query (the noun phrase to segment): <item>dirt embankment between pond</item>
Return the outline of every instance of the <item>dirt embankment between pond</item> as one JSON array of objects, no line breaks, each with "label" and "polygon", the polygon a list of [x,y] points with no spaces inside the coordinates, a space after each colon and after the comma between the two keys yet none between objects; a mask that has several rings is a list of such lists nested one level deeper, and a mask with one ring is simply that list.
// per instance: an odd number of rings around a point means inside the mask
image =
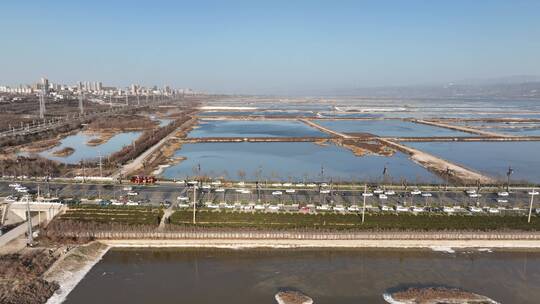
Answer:
[{"label": "dirt embankment between pond", "polygon": [[403,152],[409,155],[412,160],[433,172],[441,176],[449,175],[449,178],[458,182],[469,184],[478,182],[482,184],[492,184],[497,181],[492,178],[462,166],[455,164],[451,162],[424,152],[380,137],[378,140],[387,145],[395,149]]},{"label": "dirt embankment between pond", "polygon": [[186,116],[184,121],[173,131],[156,143],[130,162],[124,165],[120,171],[115,174],[115,177],[122,175],[126,176],[135,173],[149,173],[155,170],[158,166],[173,163],[180,160],[173,160],[174,152],[181,147],[181,142],[177,139],[185,138],[187,135],[197,123],[196,113],[190,112],[183,114]]}]

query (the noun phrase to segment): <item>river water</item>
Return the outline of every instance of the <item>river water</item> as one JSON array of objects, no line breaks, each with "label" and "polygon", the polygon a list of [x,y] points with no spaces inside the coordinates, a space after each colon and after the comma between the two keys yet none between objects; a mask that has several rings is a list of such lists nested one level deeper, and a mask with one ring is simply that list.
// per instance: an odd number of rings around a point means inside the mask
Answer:
[{"label": "river water", "polygon": [[317,304],[337,304],[384,303],[381,294],[389,288],[416,285],[438,285],[461,288],[488,296],[502,303],[539,303],[540,294],[540,252],[483,252],[475,251],[451,253],[411,250],[338,250],[316,249],[264,250],[190,249],[113,249],[96,265],[69,295],[65,303],[92,304],[184,303],[195,304],[268,304],[275,303],[274,294],[282,288],[299,290],[312,297]]}]

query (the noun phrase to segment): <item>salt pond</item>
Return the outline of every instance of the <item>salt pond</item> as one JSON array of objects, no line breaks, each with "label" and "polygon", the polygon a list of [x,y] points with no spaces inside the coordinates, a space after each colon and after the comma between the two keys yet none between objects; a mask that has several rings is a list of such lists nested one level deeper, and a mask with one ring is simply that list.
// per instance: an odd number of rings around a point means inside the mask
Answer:
[{"label": "salt pond", "polygon": [[441,182],[438,177],[411,161],[406,155],[399,152],[390,157],[371,155],[360,157],[355,156],[349,151],[333,145],[323,146],[312,143],[300,142],[292,143],[208,143],[186,144],[174,155],[188,158],[180,163],[165,169],[162,175],[168,178],[183,179],[197,174],[200,163],[202,173],[211,176],[238,179],[245,173],[245,178],[249,180],[256,180],[258,175],[263,179],[288,180],[321,180],[321,166],[323,169],[323,178],[346,181],[358,180],[381,181],[383,169],[386,165],[388,177],[398,182],[401,178],[405,178],[410,182]]},{"label": "salt pond", "polygon": [[511,177],[514,181],[522,180],[526,180],[531,182],[540,183],[540,142],[416,142],[414,143],[410,142],[405,144],[451,161],[462,164],[468,167],[500,179],[505,180],[509,165],[514,169],[513,173]]},{"label": "salt pond", "polygon": [[390,119],[392,120],[317,120],[316,123],[320,125],[339,132],[350,133],[368,133],[383,137],[435,137],[439,136],[443,137],[452,136],[472,136],[471,134],[463,132],[432,126],[414,123],[412,122]]},{"label": "salt pond", "polygon": [[296,121],[243,121],[239,120],[227,121],[201,120],[198,126],[193,131],[188,134],[188,137],[327,137],[327,135],[303,123]]}]

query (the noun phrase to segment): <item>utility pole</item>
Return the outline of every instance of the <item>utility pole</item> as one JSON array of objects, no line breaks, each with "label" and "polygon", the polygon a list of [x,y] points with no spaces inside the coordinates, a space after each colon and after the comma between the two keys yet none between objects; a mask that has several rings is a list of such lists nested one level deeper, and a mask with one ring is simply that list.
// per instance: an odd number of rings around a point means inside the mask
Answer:
[{"label": "utility pole", "polygon": [[84,98],[82,90],[82,85],[83,84],[79,83],[79,109],[81,117],[83,115],[84,115],[83,98]]},{"label": "utility pole", "polygon": [[100,177],[103,177],[102,170],[102,156],[100,151],[99,154],[99,165]]},{"label": "utility pole", "polygon": [[367,192],[367,184],[365,184],[363,196],[363,201],[362,218],[362,224],[364,223],[365,217],[366,200]]},{"label": "utility pole", "polygon": [[196,222],[196,194],[197,184],[194,184],[193,187],[193,223],[195,226]]},{"label": "utility pole", "polygon": [[507,192],[509,192],[510,177],[513,173],[514,172],[511,166],[510,165],[506,174],[507,176]]},{"label": "utility pole", "polygon": [[531,219],[532,209],[534,198],[535,195],[540,194],[533,188],[531,192],[528,193],[531,195],[531,196],[529,212],[528,217],[528,223],[530,223]]},{"label": "utility pole", "polygon": [[39,111],[39,115],[40,119],[44,119],[45,117],[45,111],[46,113],[45,104],[45,96],[46,92],[44,87],[43,86],[41,93],[39,97],[39,107],[40,105]]},{"label": "utility pole", "polygon": [[27,230],[28,236],[27,245],[31,246],[33,243],[33,239],[32,222],[30,208],[30,203],[29,198],[26,198],[27,204]]}]

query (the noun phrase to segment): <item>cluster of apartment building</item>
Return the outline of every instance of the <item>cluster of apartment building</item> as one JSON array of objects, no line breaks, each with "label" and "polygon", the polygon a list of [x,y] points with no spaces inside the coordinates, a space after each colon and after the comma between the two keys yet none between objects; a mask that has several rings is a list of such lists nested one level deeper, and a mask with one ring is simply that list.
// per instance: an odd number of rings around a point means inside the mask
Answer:
[{"label": "cluster of apartment building", "polygon": [[44,93],[48,96],[58,99],[70,98],[81,93],[97,96],[124,96],[129,95],[134,96],[138,95],[143,96],[150,96],[154,95],[163,96],[194,95],[199,94],[191,89],[174,89],[169,86],[159,87],[155,86],[151,87],[146,87],[139,85],[133,84],[126,88],[110,86],[104,86],[101,81],[96,81],[92,82],[88,81],[80,81],[74,85],[69,85],[51,82],[46,78],[41,78],[41,80],[33,84],[28,84],[13,86],[0,85],[0,93],[5,93],[17,95],[39,95]]}]

